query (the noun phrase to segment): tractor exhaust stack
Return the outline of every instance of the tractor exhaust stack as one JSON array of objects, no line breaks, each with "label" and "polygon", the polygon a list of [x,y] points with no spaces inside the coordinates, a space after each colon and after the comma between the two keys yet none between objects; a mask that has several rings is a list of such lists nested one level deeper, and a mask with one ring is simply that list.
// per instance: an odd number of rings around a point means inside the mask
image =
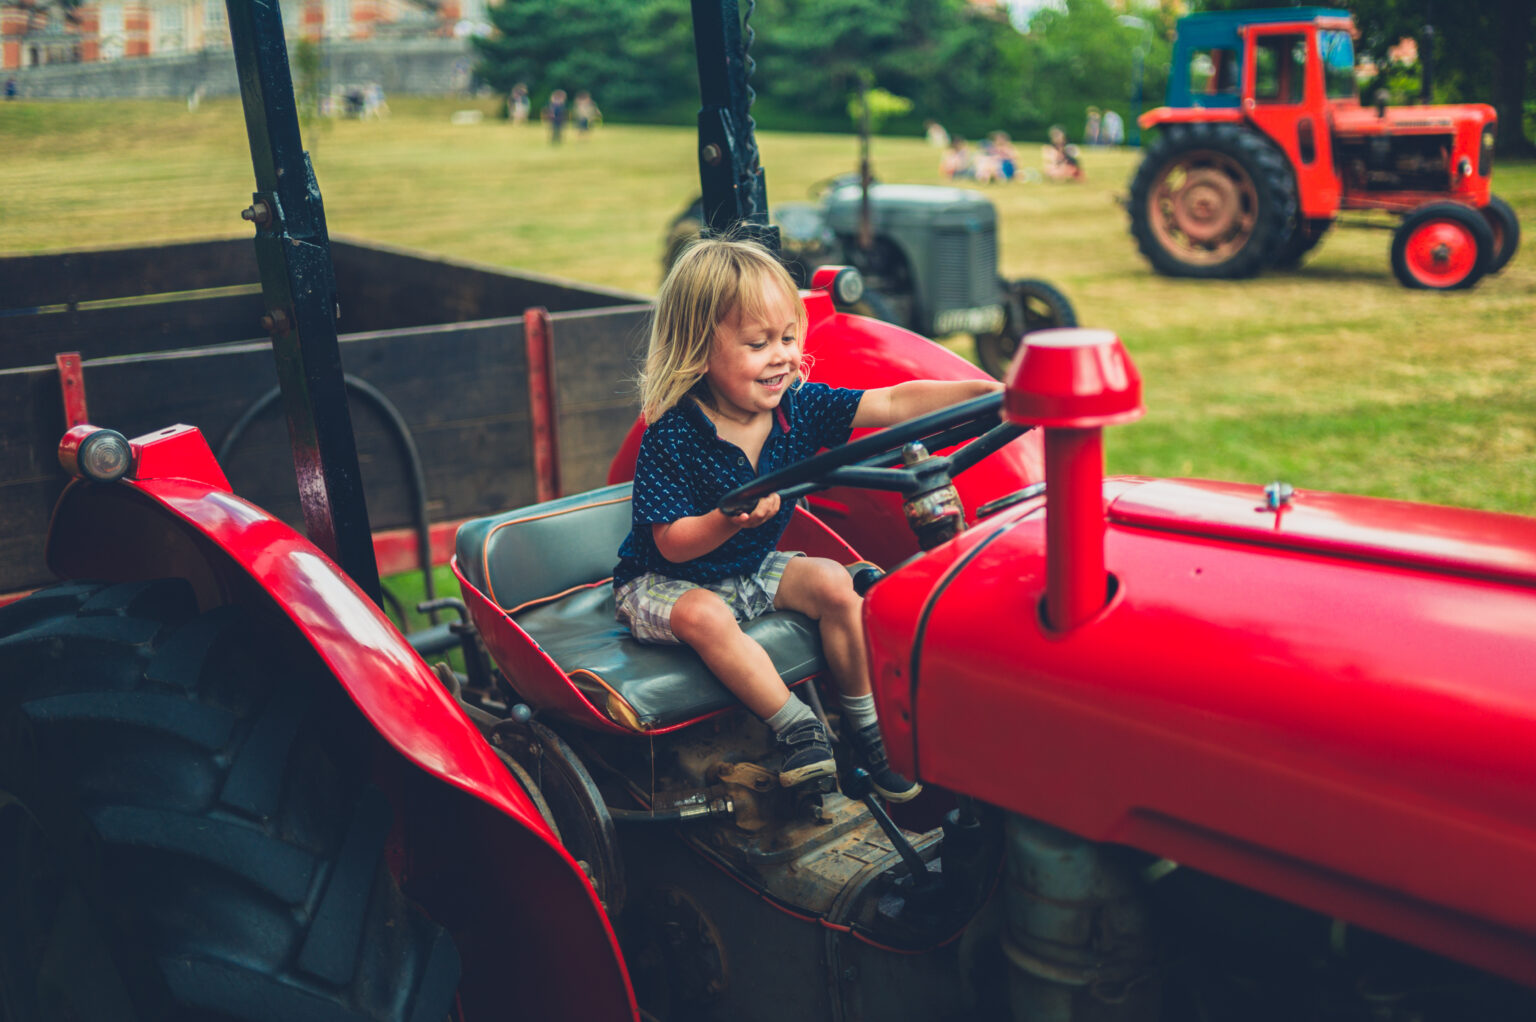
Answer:
[{"label": "tractor exhaust stack", "polygon": [[1140,377],[1115,333],[1089,329],[1054,329],[1030,334],[1008,373],[1003,417],[1014,423],[1045,428],[1047,571],[1046,616],[1049,627],[1066,632],[1086,622],[1104,607],[1109,593],[1104,546],[1106,523],[1103,502],[1103,426],[1133,421],[1143,414]]}]

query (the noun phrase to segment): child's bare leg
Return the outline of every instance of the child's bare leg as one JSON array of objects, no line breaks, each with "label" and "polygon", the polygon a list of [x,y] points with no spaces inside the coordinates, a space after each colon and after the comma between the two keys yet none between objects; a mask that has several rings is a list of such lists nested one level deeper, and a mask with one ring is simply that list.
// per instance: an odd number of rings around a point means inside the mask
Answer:
[{"label": "child's bare leg", "polygon": [[804,703],[792,697],[762,646],[743,632],[730,609],[718,595],[705,589],[691,589],[680,597],[671,610],[670,623],[673,634],[696,651],[721,682],[774,731],[776,740],[786,751],[778,774],[781,784],[790,786],[835,773],[836,766],[824,727]]},{"label": "child's bare leg", "polygon": [[790,694],[763,647],[744,633],[731,611],[717,594],[705,589],[691,589],[680,597],[673,608],[670,621],[673,633],[682,641],[695,650],[718,679],[758,717],[766,720],[784,706]]},{"label": "child's bare leg", "polygon": [[775,598],[775,608],[800,611],[818,622],[824,653],[841,695],[862,696],[871,692],[861,619],[863,599],[854,590],[846,568],[827,558],[794,557],[785,567]]},{"label": "child's bare leg", "polygon": [[890,769],[874,706],[862,631],[862,598],[854,590],[846,568],[834,561],[822,558],[796,557],[787,563],[775,598],[776,608],[797,610],[818,621],[826,659],[840,690],[846,735],[867,767],[875,789],[891,801],[906,801],[919,793],[922,787]]}]

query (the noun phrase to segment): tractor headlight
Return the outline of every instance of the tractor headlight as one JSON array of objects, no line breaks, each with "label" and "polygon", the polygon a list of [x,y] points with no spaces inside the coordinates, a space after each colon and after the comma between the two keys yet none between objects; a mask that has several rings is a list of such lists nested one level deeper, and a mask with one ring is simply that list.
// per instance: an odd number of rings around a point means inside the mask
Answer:
[{"label": "tractor headlight", "polygon": [[846,267],[838,272],[833,282],[833,294],[838,304],[848,306],[857,303],[864,295],[865,287],[861,274],[854,267]]},{"label": "tractor headlight", "polygon": [[132,464],[132,450],[127,439],[116,431],[88,425],[71,428],[60,443],[59,456],[61,465],[73,475],[101,482],[115,481],[125,475]]}]

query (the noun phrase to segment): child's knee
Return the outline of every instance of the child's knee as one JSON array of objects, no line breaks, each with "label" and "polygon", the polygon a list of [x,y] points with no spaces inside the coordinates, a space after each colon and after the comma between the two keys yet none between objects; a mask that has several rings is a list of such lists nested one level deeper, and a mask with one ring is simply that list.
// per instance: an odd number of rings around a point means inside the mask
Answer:
[{"label": "child's knee", "polygon": [[862,606],[863,599],[855,592],[850,575],[845,567],[833,560],[817,558],[812,562],[816,572],[814,588],[815,599],[823,616],[857,614]]},{"label": "child's knee", "polygon": [[669,626],[676,637],[691,646],[718,636],[727,630],[733,630],[739,628],[734,615],[719,596],[707,590],[694,589],[683,595],[672,608]]}]

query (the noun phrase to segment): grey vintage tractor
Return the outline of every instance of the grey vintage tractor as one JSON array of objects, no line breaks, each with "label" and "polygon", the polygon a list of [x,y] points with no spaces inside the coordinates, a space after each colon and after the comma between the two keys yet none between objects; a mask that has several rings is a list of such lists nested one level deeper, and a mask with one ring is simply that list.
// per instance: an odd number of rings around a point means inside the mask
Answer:
[{"label": "grey vintage tractor", "polygon": [[[998,272],[998,217],[992,201],[975,192],[954,187],[871,183],[866,196],[858,174],[841,175],[820,187],[815,200],[774,205],[770,213],[781,234],[781,255],[802,284],[808,283],[817,266],[852,265],[858,268],[865,286],[861,295],[838,295],[840,306],[900,325],[935,340],[963,333],[974,336],[978,363],[996,378],[1004,374],[1024,334],[1043,329],[1078,325],[1073,305],[1061,291],[1043,279],[1005,279]],[[674,218],[668,233],[664,265],[669,266],[682,246],[698,234],[705,217],[702,198]]]}]

